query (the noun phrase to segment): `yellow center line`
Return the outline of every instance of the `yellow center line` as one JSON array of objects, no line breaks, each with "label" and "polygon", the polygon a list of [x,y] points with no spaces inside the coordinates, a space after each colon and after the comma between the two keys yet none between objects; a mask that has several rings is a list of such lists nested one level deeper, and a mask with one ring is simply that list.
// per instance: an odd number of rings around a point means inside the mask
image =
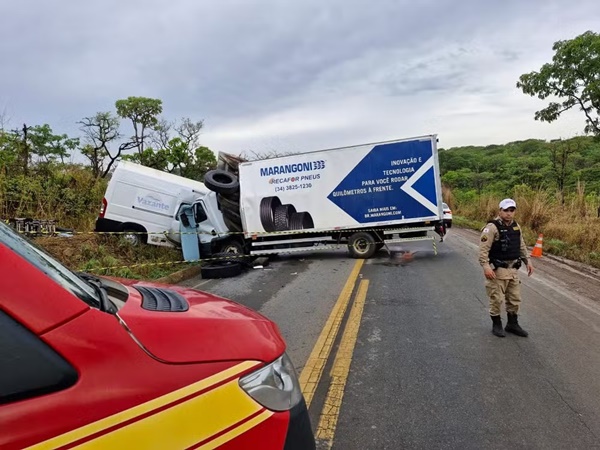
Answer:
[{"label": "yellow center line", "polygon": [[330,315],[300,375],[299,380],[305,399],[307,406],[310,406],[312,400],[323,371],[343,318],[353,291],[357,278],[364,263],[364,259],[357,260],[349,277],[346,282]]},{"label": "yellow center line", "polygon": [[333,366],[331,373],[331,382],[316,431],[316,436],[318,440],[323,441],[331,448],[333,441],[344,394],[344,389],[347,381],[355,345],[360,325],[369,284],[369,280],[362,280],[359,286],[358,291],[347,322]]}]

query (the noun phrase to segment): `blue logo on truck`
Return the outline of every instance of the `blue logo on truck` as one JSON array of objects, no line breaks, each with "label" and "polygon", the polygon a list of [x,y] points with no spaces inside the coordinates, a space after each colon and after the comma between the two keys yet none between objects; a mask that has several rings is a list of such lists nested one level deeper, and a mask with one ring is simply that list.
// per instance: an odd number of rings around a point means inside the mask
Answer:
[{"label": "blue logo on truck", "polygon": [[155,196],[151,194],[147,194],[144,196],[137,195],[137,201],[138,205],[150,208],[157,210],[168,212],[170,208],[170,205],[163,203],[160,197]]},{"label": "blue logo on truck", "polygon": [[301,163],[294,163],[270,166],[266,167],[260,168],[260,177],[279,175],[290,174],[320,170],[325,169],[325,161],[321,160],[314,161]]},{"label": "blue logo on truck", "polygon": [[433,148],[430,140],[409,141],[377,145],[367,154],[328,196],[331,201],[359,223],[378,222],[436,216],[438,194],[433,163]]}]

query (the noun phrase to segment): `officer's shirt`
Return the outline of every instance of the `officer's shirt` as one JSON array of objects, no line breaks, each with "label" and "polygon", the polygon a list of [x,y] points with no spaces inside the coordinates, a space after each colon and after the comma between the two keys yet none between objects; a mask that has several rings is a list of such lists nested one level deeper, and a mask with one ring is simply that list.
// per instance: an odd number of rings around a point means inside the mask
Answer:
[{"label": "officer's shirt", "polygon": [[[481,233],[479,245],[479,262],[484,270],[491,269],[489,261],[489,255],[493,242],[499,240],[500,235],[495,223],[488,223]],[[496,278],[501,279],[509,279],[518,277],[518,270],[514,268],[495,268]],[[520,255],[525,265],[528,258],[527,250],[521,230],[520,247]],[[510,226],[518,227],[517,223],[513,221]],[[510,265],[517,261],[505,261]],[[501,220],[498,216],[494,220]]]}]

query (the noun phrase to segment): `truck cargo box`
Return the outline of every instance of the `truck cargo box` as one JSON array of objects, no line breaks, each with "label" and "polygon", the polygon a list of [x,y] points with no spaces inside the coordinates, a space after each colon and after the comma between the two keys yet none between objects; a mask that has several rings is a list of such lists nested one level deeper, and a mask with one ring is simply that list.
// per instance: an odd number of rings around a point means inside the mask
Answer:
[{"label": "truck cargo box", "polygon": [[239,165],[240,195],[240,208],[245,236],[266,233],[287,233],[305,230],[313,231],[370,228],[394,225],[423,223],[442,220],[443,212],[436,135],[420,137],[318,151],[256,161],[244,162]]}]

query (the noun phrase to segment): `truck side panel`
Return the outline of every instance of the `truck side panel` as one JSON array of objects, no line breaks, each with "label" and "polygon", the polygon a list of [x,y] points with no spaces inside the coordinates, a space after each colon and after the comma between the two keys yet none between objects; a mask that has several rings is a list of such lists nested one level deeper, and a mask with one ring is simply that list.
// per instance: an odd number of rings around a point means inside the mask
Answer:
[{"label": "truck side panel", "polygon": [[321,151],[240,164],[240,181],[242,220],[247,234],[308,229],[327,230],[349,228],[372,227],[440,220],[442,216],[438,158],[435,135],[418,138]]}]

